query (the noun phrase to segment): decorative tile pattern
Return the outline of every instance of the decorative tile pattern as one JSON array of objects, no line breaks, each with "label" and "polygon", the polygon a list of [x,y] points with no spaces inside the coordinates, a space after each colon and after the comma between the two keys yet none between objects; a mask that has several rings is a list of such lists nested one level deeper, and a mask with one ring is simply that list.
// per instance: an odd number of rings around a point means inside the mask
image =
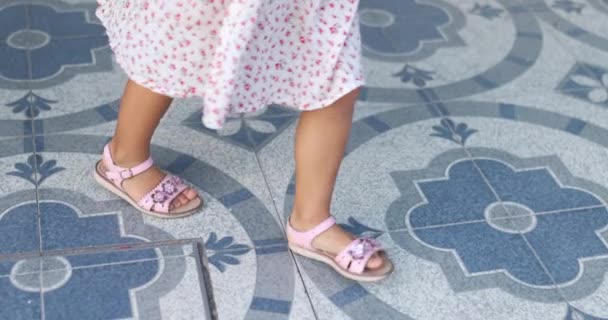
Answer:
[{"label": "decorative tile pattern", "polygon": [[401,71],[395,74],[395,76],[400,78],[403,83],[407,83],[412,82],[415,86],[420,87],[425,87],[428,82],[433,80],[434,72],[421,69],[408,65],[406,65]]},{"label": "decorative tile pattern", "polygon": [[371,1],[363,0],[361,4],[361,27],[362,37],[367,49],[371,54],[378,55],[409,57],[414,56],[418,57],[429,56],[442,47],[456,45],[462,41],[456,32],[462,25],[463,15],[452,7],[447,1],[437,1],[430,5],[411,0],[397,2],[390,0]]},{"label": "decorative tile pattern", "polygon": [[95,17],[95,0],[8,0],[0,3],[0,120],[0,319],[473,319],[608,319],[608,177],[604,174],[608,153],[608,0],[360,0],[360,17],[368,84],[362,92],[344,162],[337,184],[332,211],[342,227],[353,234],[382,240],[397,269],[388,281],[370,284],[348,281],[323,264],[290,254],[282,227],[291,210],[295,192],[293,142],[298,114],[287,106],[270,105],[266,110],[232,119],[218,132],[205,129],[200,123],[199,100],[177,100],[154,137],[152,153],[159,167],[184,178],[205,196],[205,208],[191,217],[169,221],[144,216],[94,183],[90,172],[114,129],[125,76],[115,63],[104,30]]},{"label": "decorative tile pattern", "polygon": [[234,237],[228,236],[219,239],[215,233],[211,233],[205,244],[205,247],[209,253],[208,262],[211,264],[221,272],[225,272],[228,265],[238,265],[240,261],[238,257],[247,253],[251,250],[251,248],[243,244],[234,243]]},{"label": "decorative tile pattern", "polygon": [[23,113],[29,118],[34,118],[38,116],[41,111],[47,111],[51,110],[51,105],[57,103],[57,101],[55,101],[41,97],[30,91],[26,95],[19,99],[6,104],[6,107],[12,108],[12,113]]},{"label": "decorative tile pattern", "polygon": [[[0,295],[0,317],[8,319],[41,319],[42,308],[39,290],[19,290],[12,286],[14,282],[27,283],[34,287],[39,287],[40,282],[39,273],[29,274],[26,273],[22,274],[12,272],[12,266],[19,262],[12,260],[3,260],[0,264],[0,288],[2,288]],[[39,262],[38,258],[30,260],[20,260],[22,266],[28,264],[28,262]]]},{"label": "decorative tile pattern", "polygon": [[599,19],[603,19],[608,13],[603,2],[594,0],[586,2],[577,0],[525,0],[526,5],[533,8],[538,17],[550,24],[553,28],[571,38],[603,51],[608,51],[608,39],[606,36],[606,31],[607,27],[602,23],[596,23]]},{"label": "decorative tile pattern", "polygon": [[[428,136],[448,143],[452,149],[431,159],[427,169],[389,172],[402,196],[394,200],[385,216],[386,228],[392,239],[410,258],[435,262],[443,271],[442,277],[455,292],[469,293],[495,287],[503,289],[500,301],[508,300],[516,307],[517,300],[560,303],[565,300],[562,290],[572,299],[594,297],[607,270],[608,246],[607,238],[608,214],[604,202],[608,193],[606,189],[571,175],[558,158],[523,159],[469,146],[484,136],[484,132],[459,119],[444,117],[440,114],[515,120],[543,127],[548,126],[575,137],[596,141],[596,135],[586,130],[591,124],[577,125],[574,119],[552,117],[552,122],[547,122],[549,115],[537,109],[520,106],[466,101],[437,104],[437,122],[428,125]],[[332,284],[326,285],[334,277],[330,271],[322,271],[320,266],[301,261],[304,270],[328,300],[357,320],[359,308],[371,309],[390,316],[396,312],[394,305],[403,306],[381,287],[373,287],[372,291],[364,287]],[[363,155],[353,150],[360,146],[373,144],[376,136],[384,136],[412,122],[428,120],[428,116],[418,116],[407,109],[396,109],[365,118],[355,124],[355,137],[367,136],[352,145],[346,159]],[[562,304],[551,312],[565,318],[568,309]],[[466,309],[461,316],[475,318],[476,309]],[[407,311],[394,318],[417,318]],[[382,169],[370,169],[379,171],[371,176],[383,176]],[[283,214],[289,213],[289,196]],[[449,291],[442,295],[446,299],[455,293]],[[396,271],[406,277],[409,271]],[[386,128],[375,131],[368,128]]]},{"label": "decorative tile pattern", "polygon": [[[534,167],[527,169],[516,170],[501,161],[475,158],[451,163],[446,170],[446,177],[413,181],[425,201],[408,211],[407,226],[413,230],[413,236],[425,246],[442,251],[452,251],[468,276],[500,272],[506,273],[516,281],[531,286],[551,286],[555,283],[561,285],[583,277],[583,266],[579,267],[579,261],[608,258],[608,247],[599,233],[608,226],[608,212],[598,196],[583,189],[564,188],[551,169]],[[547,277],[533,252],[529,250],[526,242],[539,247],[538,255],[543,250],[551,250],[553,261],[543,261],[544,265],[552,274],[551,278]],[[412,184],[410,173],[399,172],[393,174],[401,186]],[[568,246],[571,240],[563,237],[569,232],[566,228],[575,234],[578,239],[587,245]],[[569,211],[572,207],[594,209],[576,210],[571,214],[549,214],[553,212]],[[478,246],[475,239],[484,239],[484,246]]]},{"label": "decorative tile pattern", "polygon": [[565,94],[602,106],[608,106],[608,70],[597,66],[581,63],[579,63],[573,67],[571,71],[566,76],[560,85],[557,89]]},{"label": "decorative tile pattern", "polygon": [[[9,27],[3,28],[0,35],[3,40],[0,45],[0,49],[4,58],[0,67],[2,78],[18,80],[27,80],[29,77],[27,55],[28,36],[32,34],[27,32],[27,17],[26,5],[18,5],[16,6],[4,6],[0,13],[0,19]],[[38,39],[44,41],[48,39],[44,36],[36,34]],[[25,32],[19,32],[19,30],[26,30]]]},{"label": "decorative tile pattern", "polygon": [[[158,295],[174,290],[184,272],[183,264],[199,258],[191,245],[175,245],[169,246],[130,248],[114,248],[105,252],[23,259],[13,263],[7,262],[1,264],[0,274],[6,274],[7,281],[2,283],[2,291],[7,297],[1,301],[3,313],[13,319],[23,317],[24,309],[12,307],[23,303],[23,298],[30,299],[26,302],[35,307],[34,311],[43,310],[45,317],[52,319],[61,319],[73,317],[118,318],[147,317],[159,318]],[[198,289],[187,294],[201,294],[200,282],[194,286]],[[202,308],[200,312],[204,318],[212,311]],[[192,256],[184,256],[183,251],[192,251]],[[182,273],[181,277],[174,273]]]},{"label": "decorative tile pattern", "polygon": [[[361,100],[382,103],[424,103],[464,97],[496,89],[507,85],[524,74],[537,60],[542,48],[543,34],[532,12],[509,1],[498,1],[482,2],[427,1],[423,3],[387,1],[383,4],[362,1],[362,12],[369,10],[375,16],[381,16],[385,6],[404,6],[392,12],[395,18],[385,25],[368,27],[372,32],[366,39],[364,31],[363,41],[367,47],[380,46],[381,41],[387,41],[383,51],[369,49],[365,56],[371,69],[368,73],[368,87]],[[392,34],[388,29],[397,24],[397,16],[404,26]],[[409,33],[428,37],[429,40],[411,40]],[[413,47],[409,53],[404,49],[398,55],[394,49],[406,48]],[[500,42],[494,38],[497,33],[503,34]]]},{"label": "decorative tile pattern", "polygon": [[25,2],[12,0],[0,7],[0,18],[4,23],[5,27],[0,35],[5,40],[0,42],[0,52],[12,58],[0,65],[0,86],[12,87],[19,83],[30,80],[40,83],[56,78],[67,79],[73,77],[77,74],[110,66],[107,62],[97,61],[95,50],[106,47],[108,43],[104,28],[96,22],[91,22],[89,17],[93,15],[94,5],[81,5],[72,7],[57,0],[29,5]]},{"label": "decorative tile pattern", "polygon": [[184,121],[185,125],[193,129],[213,136],[248,150],[258,151],[271,141],[290,125],[296,121],[298,113],[296,111],[283,107],[275,105],[271,105],[266,109],[256,113],[240,115],[239,117],[228,119],[224,128],[218,131],[208,129],[200,125],[201,113],[192,114],[189,118]]},{"label": "decorative tile pattern", "polygon": [[501,17],[501,16],[504,11],[503,9],[496,7],[493,6],[489,4],[483,4],[475,3],[474,7],[468,13],[478,15],[487,19],[490,20]]}]

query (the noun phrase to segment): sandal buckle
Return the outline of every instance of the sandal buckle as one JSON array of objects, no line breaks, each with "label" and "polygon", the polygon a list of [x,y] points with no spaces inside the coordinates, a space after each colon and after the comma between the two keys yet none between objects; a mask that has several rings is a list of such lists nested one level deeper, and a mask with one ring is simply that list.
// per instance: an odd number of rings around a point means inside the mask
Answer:
[{"label": "sandal buckle", "polygon": [[[125,169],[127,170],[120,171],[119,174],[120,178],[124,180],[125,179],[127,179],[133,177],[134,175],[131,169]],[[124,176],[123,173],[127,173],[128,175],[129,176]]]}]

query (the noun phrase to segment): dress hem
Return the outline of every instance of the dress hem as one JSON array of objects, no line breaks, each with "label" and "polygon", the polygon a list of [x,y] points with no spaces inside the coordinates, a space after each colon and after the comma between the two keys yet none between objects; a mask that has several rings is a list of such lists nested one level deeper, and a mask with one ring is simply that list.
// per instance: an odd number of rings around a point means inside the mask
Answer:
[{"label": "dress hem", "polygon": [[[134,72],[130,70],[118,55],[115,55],[116,60],[119,65],[127,75],[129,79],[139,85],[155,93],[167,96],[173,98],[197,98],[204,99],[204,96],[200,95],[184,93],[178,93],[177,91],[167,90],[161,88],[150,86],[145,84],[145,77],[139,76]],[[330,106],[344,96],[357,89],[361,88],[365,85],[365,81],[354,81],[351,85],[345,87],[334,95],[332,95],[315,103],[309,103],[308,107],[286,106],[287,107],[302,112],[319,110]],[[204,126],[212,130],[218,130],[223,128],[223,126],[218,126],[216,121],[206,121],[204,115],[205,111],[202,105],[201,109],[203,113],[201,120]],[[275,102],[270,101],[259,108],[265,108]],[[241,113],[235,113],[227,115],[227,117],[236,115]]]}]

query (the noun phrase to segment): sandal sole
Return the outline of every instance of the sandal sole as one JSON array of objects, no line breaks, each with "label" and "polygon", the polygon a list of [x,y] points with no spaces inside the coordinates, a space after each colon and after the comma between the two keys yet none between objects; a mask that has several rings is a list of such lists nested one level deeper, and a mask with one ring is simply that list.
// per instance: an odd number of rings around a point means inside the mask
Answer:
[{"label": "sandal sole", "polygon": [[[287,244],[291,251],[301,256],[318,261],[324,263],[328,265],[333,269],[344,277],[355,281],[362,282],[375,282],[380,281],[385,279],[394,271],[394,267],[392,263],[389,259],[385,259],[384,267],[380,268],[376,270],[385,270],[378,274],[369,275],[359,274],[355,274],[345,270],[341,267],[330,257],[324,254],[316,252],[290,244]],[[390,265],[386,265],[387,262]]]},{"label": "sandal sole", "polygon": [[195,207],[184,212],[169,213],[165,214],[155,212],[146,210],[142,208],[127,194],[123,191],[119,189],[111,182],[101,175],[98,171],[99,162],[97,162],[93,175],[96,182],[102,186],[102,187],[126,201],[133,207],[139,211],[143,213],[157,218],[168,219],[174,219],[187,217],[192,215],[200,210],[203,206],[203,202],[199,199],[199,204]]}]

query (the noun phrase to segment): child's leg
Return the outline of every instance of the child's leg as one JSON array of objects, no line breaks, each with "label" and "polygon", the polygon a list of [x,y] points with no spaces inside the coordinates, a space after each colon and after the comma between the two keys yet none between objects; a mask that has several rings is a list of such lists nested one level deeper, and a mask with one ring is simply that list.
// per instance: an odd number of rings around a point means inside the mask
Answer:
[{"label": "child's leg", "polygon": [[[114,136],[110,145],[112,156],[117,165],[129,168],[139,164],[146,160],[150,155],[150,145],[153,134],[161,119],[170,106],[172,99],[168,97],[155,93],[129,80],[126,86],[121,102],[119,111],[118,122]],[[140,199],[157,185],[166,176],[156,166],[145,172],[125,181],[123,185],[128,194],[135,199]],[[198,197],[196,191],[188,189],[172,202],[173,207],[178,207]]]},{"label": "child's leg", "polygon": [[[350,132],[354,107],[359,91],[355,90],[338,100],[333,105],[323,109],[302,113],[296,134],[296,145],[295,149],[296,165],[296,191],[294,207],[290,222],[295,229],[302,231],[311,229],[329,217],[331,200],[339,167],[341,163]],[[331,229],[317,237],[314,242],[316,248],[336,254],[342,250],[353,240],[352,236],[336,225]],[[375,256],[368,263],[368,268],[375,268],[382,265],[382,258]]]}]

